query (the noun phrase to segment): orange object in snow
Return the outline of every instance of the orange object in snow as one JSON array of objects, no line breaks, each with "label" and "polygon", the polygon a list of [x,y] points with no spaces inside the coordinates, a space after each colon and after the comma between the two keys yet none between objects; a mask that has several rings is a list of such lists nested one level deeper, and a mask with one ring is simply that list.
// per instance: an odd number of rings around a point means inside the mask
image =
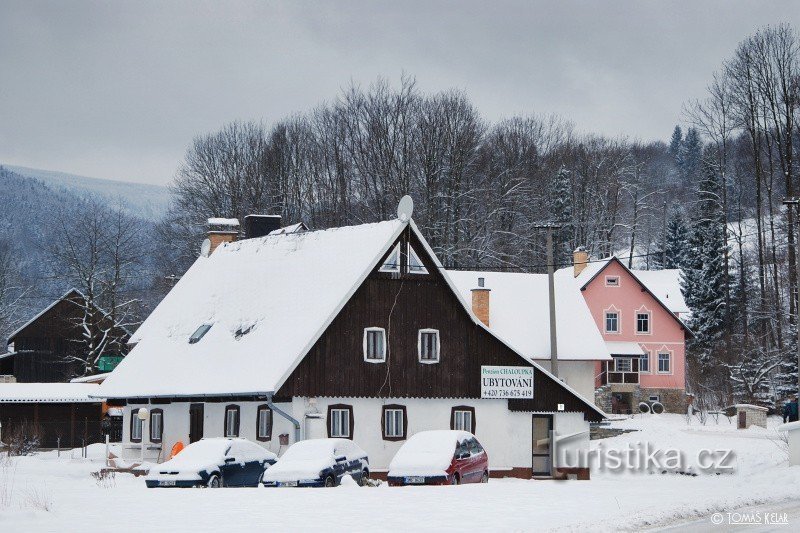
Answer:
[{"label": "orange object in snow", "polygon": [[180,441],[177,441],[173,447],[172,446],[171,453],[169,459],[171,459],[180,453],[184,448],[184,444]]}]

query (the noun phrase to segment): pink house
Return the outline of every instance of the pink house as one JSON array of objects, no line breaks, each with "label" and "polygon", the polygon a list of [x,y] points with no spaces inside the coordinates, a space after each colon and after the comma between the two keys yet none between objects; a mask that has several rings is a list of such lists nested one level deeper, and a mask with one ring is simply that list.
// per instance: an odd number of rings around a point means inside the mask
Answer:
[{"label": "pink house", "polygon": [[589,262],[587,253],[580,249],[575,252],[574,267],[558,271],[559,276],[573,276],[583,294],[584,299],[612,357],[613,361],[597,361],[595,365],[596,402],[605,412],[626,413],[637,410],[640,402],[662,404],[669,412],[686,412],[688,400],[685,391],[685,341],[690,332],[681,319],[689,311],[683,299],[679,284],[679,270],[642,271],[629,269],[616,257],[601,261]]}]

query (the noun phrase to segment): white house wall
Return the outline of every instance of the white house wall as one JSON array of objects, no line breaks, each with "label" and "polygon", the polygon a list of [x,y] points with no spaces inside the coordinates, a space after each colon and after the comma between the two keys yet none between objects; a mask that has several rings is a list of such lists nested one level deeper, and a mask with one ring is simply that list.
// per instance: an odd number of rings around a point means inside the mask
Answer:
[{"label": "white house wall", "polygon": [[[594,404],[595,388],[595,367],[596,361],[590,360],[581,361],[573,360],[565,361],[559,360],[558,365],[558,377],[583,397]],[[540,365],[550,372],[551,366],[550,360],[535,360]]]},{"label": "white house wall", "polygon": [[[450,429],[451,407],[462,405],[475,407],[475,434],[487,451],[491,469],[498,473],[502,470],[531,467],[531,413],[509,412],[506,400],[428,399],[320,398],[310,401],[305,398],[294,398],[291,403],[275,404],[301,423],[301,438],[326,436],[328,406],[332,404],[345,404],[353,406],[353,440],[368,453],[372,470],[378,472],[387,470],[391,460],[404,441],[385,441],[382,436],[381,419],[383,405],[400,404],[406,407],[408,422],[407,435],[430,429]],[[146,450],[146,460],[153,462],[165,461],[173,445],[178,441],[189,444],[189,402],[154,405],[132,404],[125,406],[123,424],[123,459],[131,461],[139,459],[140,444],[130,442],[130,418],[132,410],[142,407],[163,409],[164,418],[162,449]],[[225,407],[235,402],[204,403],[204,437],[223,437]],[[554,428],[557,435],[568,435],[589,430],[589,425],[581,413],[554,413]],[[265,402],[239,402],[240,412],[240,437],[256,442],[256,418],[257,406]],[[294,441],[293,424],[274,411],[272,441],[258,443],[279,455],[287,448],[279,446],[279,434],[288,434],[290,443]],[[589,438],[587,433],[558,444],[569,451],[569,457],[576,457],[578,450],[588,451]],[[308,422],[309,415],[314,416],[320,417],[315,435],[305,435],[314,424]],[[149,422],[144,429],[144,441],[149,442]]]}]

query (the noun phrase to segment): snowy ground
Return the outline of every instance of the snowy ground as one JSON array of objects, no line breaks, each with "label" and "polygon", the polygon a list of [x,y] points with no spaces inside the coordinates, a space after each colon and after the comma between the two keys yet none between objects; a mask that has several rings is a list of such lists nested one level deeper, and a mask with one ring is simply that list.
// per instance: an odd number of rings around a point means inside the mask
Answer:
[{"label": "snowy ground", "polygon": [[[332,489],[146,489],[143,480],[120,474],[111,486],[101,487],[89,474],[103,466],[99,456],[96,462],[48,452],[4,461],[0,467],[0,531],[249,531],[275,527],[285,530],[473,530],[634,530],[686,525],[689,531],[709,522],[712,514],[762,506],[791,510],[800,491],[800,467],[788,467],[785,446],[774,429],[780,420],[770,419],[770,429],[753,428],[739,432],[727,419],[705,426],[676,415],[650,415],[612,423],[614,427],[642,430],[592,442],[592,447],[620,450],[646,442],[661,449],[680,448],[692,464],[699,449],[733,449],[735,454],[733,474],[687,476],[678,474],[593,472],[591,482],[493,480],[487,485],[448,487],[371,488],[343,487]],[[790,512],[790,520],[798,518],[797,512]],[[102,454],[102,445],[92,452]],[[791,522],[786,530],[798,528]]]}]

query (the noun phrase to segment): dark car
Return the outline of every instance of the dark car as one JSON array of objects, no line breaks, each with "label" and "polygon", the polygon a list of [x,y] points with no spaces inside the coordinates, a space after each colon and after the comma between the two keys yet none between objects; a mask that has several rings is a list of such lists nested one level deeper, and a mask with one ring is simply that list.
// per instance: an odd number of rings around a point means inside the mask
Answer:
[{"label": "dark car", "polygon": [[270,487],[332,487],[340,484],[343,477],[349,475],[362,486],[369,477],[369,464],[366,452],[348,439],[330,438],[300,441],[293,444],[284,454],[275,465],[266,472],[263,478],[264,485]]},{"label": "dark car", "polygon": [[470,432],[449,430],[422,431],[414,435],[400,448],[391,463],[387,478],[390,486],[419,485],[435,485],[471,483],[487,483],[489,478],[488,454]]},{"label": "dark car", "polygon": [[192,443],[171,459],[152,468],[146,477],[146,484],[148,488],[161,487],[257,487],[266,469],[277,461],[277,455],[250,441],[238,438],[208,438]]}]

